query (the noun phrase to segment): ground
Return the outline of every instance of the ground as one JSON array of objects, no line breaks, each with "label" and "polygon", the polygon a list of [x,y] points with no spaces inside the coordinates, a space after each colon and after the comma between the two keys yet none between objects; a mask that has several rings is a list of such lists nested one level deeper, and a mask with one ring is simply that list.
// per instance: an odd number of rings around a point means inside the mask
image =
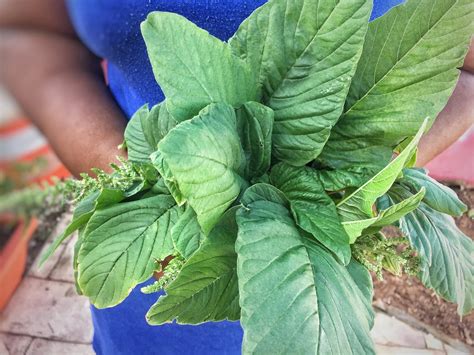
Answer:
[{"label": "ground", "polygon": [[[62,247],[41,269],[37,269],[37,262],[33,264],[5,310],[0,316],[0,354],[56,355],[86,355],[94,353],[90,344],[92,337],[92,327],[87,299],[76,294],[71,266],[74,239]],[[54,233],[65,228],[67,219],[62,219]]]}]

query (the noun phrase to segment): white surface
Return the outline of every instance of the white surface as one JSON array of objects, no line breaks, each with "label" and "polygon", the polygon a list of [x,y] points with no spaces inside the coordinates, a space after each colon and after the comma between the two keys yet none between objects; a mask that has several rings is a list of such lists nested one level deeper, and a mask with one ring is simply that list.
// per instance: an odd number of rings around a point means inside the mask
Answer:
[{"label": "white surface", "polygon": [[0,126],[11,120],[18,117],[22,113],[18,107],[9,93],[0,85]]},{"label": "white surface", "polygon": [[29,126],[5,137],[0,137],[0,163],[4,163],[18,159],[42,147],[48,143],[46,141],[37,129],[33,126]]}]

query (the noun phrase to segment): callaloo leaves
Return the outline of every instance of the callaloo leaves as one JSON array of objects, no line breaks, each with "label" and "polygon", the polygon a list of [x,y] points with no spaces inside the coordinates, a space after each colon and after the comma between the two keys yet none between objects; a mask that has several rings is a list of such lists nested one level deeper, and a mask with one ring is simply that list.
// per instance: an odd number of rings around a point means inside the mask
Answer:
[{"label": "callaloo leaves", "polygon": [[206,233],[210,231],[222,215],[238,196],[242,188],[246,183],[243,177],[246,163],[244,153],[237,130],[237,120],[233,107],[226,104],[212,104],[193,119],[182,123],[168,134],[160,143],[158,148],[174,179],[178,190],[196,212],[198,220]]},{"label": "callaloo leaves", "polygon": [[474,3],[470,0],[408,0],[402,5],[395,7],[384,16],[370,23],[361,58],[355,75],[352,81],[342,117],[334,128],[321,157],[325,162],[338,169],[352,167],[353,165],[382,166],[389,161],[393,147],[406,137],[414,135],[425,118],[429,118],[431,123],[445,105],[460,74],[457,68],[461,67],[474,30]]},{"label": "callaloo leaves", "polygon": [[237,236],[237,227],[235,221],[235,208],[228,211],[202,244],[201,248],[188,260],[177,277],[167,288],[167,295],[159,300],[150,310],[147,315],[148,321],[152,324],[161,324],[169,322],[175,319],[182,324],[197,324],[208,321],[217,321],[226,319],[233,320],[239,319],[240,311],[238,299],[238,291],[236,265],[235,240]]},{"label": "callaloo leaves", "polygon": [[152,13],[142,26],[142,30],[156,78],[166,95],[168,111],[179,121],[191,118],[210,103],[226,102],[236,107],[248,101],[256,101],[263,97],[262,102],[275,111],[275,125],[273,133],[273,154],[279,159],[293,165],[304,165],[319,155],[342,111],[345,98],[361,52],[371,7],[370,0],[346,0],[333,2],[316,0],[272,0],[256,11],[244,22],[228,45],[216,39],[178,15],[166,13]]},{"label": "callaloo leaves", "polygon": [[98,308],[111,307],[121,302],[131,291],[135,286],[151,277],[156,267],[155,263],[173,252],[171,236],[171,229],[181,211],[171,196],[167,195],[158,196],[120,204],[96,212],[89,221],[82,237],[82,243],[78,256],[79,285],[84,295],[88,296],[93,304]]},{"label": "callaloo leaves", "polygon": [[349,237],[340,222],[335,203],[326,193],[315,171],[309,168],[296,168],[283,163],[277,165],[272,169],[271,176],[271,182],[285,194],[289,201],[294,218],[296,222],[301,228],[310,233],[327,248],[333,252],[342,263],[347,264],[351,261],[351,252],[349,242]]},{"label": "callaloo leaves", "polygon": [[418,132],[411,142],[400,155],[399,155],[389,164],[371,179],[351,194],[338,203],[338,211],[343,221],[348,221],[373,217],[373,206],[377,199],[387,192],[395,181],[400,173],[415,151],[417,145],[426,127],[426,120],[420,128]]},{"label": "callaloo leaves", "polygon": [[371,2],[367,0],[338,1],[304,0],[295,1],[275,0],[267,3],[253,13],[241,26],[230,42],[234,52],[247,62],[256,76],[263,96],[263,102],[275,111],[274,144],[273,154],[279,159],[293,165],[303,165],[313,160],[319,155],[329,136],[331,129],[340,117],[347,92],[361,52],[371,7]]},{"label": "callaloo leaves", "polygon": [[248,102],[236,110],[228,104],[211,104],[205,108],[194,118],[180,124],[167,135],[158,145],[158,150],[152,157],[152,161],[165,180],[172,193],[180,204],[187,202],[194,210],[204,233],[208,233],[223,214],[237,198],[243,189],[248,186],[250,179],[259,177],[269,170],[271,159],[271,135],[273,124],[273,110],[255,102]]},{"label": "callaloo leaves", "polygon": [[211,103],[225,102],[235,106],[257,99],[257,88],[250,68],[244,61],[233,55],[229,46],[180,16],[175,14],[162,12],[152,12],[142,24],[142,30],[155,76],[167,98],[167,107],[172,116],[180,122],[193,117],[202,109]]},{"label": "callaloo leaves", "polygon": [[[244,330],[243,353],[368,354],[375,352],[369,333],[373,324],[371,271],[417,271],[424,284],[435,289],[441,296],[458,303],[461,314],[473,308],[473,243],[458,231],[449,215],[460,215],[466,208],[452,192],[429,178],[424,171],[413,169],[418,141],[446,101],[455,84],[458,68],[472,31],[473,7],[469,0],[409,0],[369,26],[365,42],[371,0],[271,0],[254,12],[241,26],[229,43],[222,42],[177,14],[153,12],[141,26],[156,79],[167,96],[166,101],[149,109],[144,105],[131,120],[124,137],[132,166],[147,176],[126,186],[110,203],[100,205],[98,196],[109,196],[108,187],[95,191],[79,206],[71,229],[82,228],[75,261],[79,289],[98,307],[110,307],[122,301],[134,287],[158,270],[164,278],[145,291],[166,291],[148,313],[147,320],[155,325],[173,322],[187,324],[240,319]],[[398,224],[406,237],[388,240],[383,235],[383,226]],[[411,244],[407,252],[397,253],[397,246]],[[175,257],[168,266],[159,262]]]},{"label": "callaloo leaves", "polygon": [[[243,206],[237,213],[237,221],[239,228],[236,249],[238,255],[237,269],[239,284],[242,325],[245,331],[243,346],[243,353],[282,354],[292,352],[300,354],[328,353],[337,354],[370,354],[374,352],[369,332],[373,322],[373,314],[371,308],[371,281],[367,271],[355,262],[346,267],[338,263],[328,251],[314,241],[313,237],[298,229],[289,211],[289,205],[282,200],[280,192],[270,185],[260,184],[255,192],[251,187],[245,194],[242,200]],[[349,269],[354,268],[354,279]]]}]

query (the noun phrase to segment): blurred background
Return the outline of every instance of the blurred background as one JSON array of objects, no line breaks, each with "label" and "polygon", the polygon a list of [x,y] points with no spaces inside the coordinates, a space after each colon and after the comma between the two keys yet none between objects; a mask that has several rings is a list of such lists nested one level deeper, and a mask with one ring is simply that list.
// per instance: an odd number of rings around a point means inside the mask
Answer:
[{"label": "blurred background", "polygon": [[[37,263],[38,257],[65,226],[69,218],[69,207],[65,204],[60,203],[43,207],[44,208],[26,216],[22,213],[18,215],[0,213],[0,354],[92,354],[91,340],[92,336],[92,326],[90,318],[87,299],[77,296],[74,285],[72,270],[72,252],[73,240],[62,247],[54,257],[39,270]],[[11,96],[0,84],[0,201],[9,193],[33,186],[48,186],[58,179],[70,177],[70,173],[59,160],[43,136],[21,111]]]}]

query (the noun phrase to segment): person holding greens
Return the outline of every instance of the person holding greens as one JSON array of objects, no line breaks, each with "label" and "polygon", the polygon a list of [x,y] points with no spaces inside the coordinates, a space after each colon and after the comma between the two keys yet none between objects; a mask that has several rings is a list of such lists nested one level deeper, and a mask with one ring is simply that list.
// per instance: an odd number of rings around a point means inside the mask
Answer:
[{"label": "person holding greens", "polygon": [[[121,152],[116,149],[123,140],[123,134],[127,121],[138,108],[147,103],[151,106],[163,100],[164,96],[154,78],[140,30],[140,24],[149,12],[158,10],[179,13],[222,40],[227,40],[234,34],[241,22],[266,0],[55,0],[0,0],[0,80],[12,93],[25,112],[46,136],[59,157],[74,175],[98,167],[106,170]],[[156,300],[156,295],[143,295],[138,286],[123,303],[112,309],[99,310],[91,307],[94,330],[93,346],[97,354],[240,354],[243,331],[238,322],[224,322],[190,326],[171,324],[155,327],[149,326],[145,320],[146,311]],[[474,51],[471,46],[458,85],[448,104],[428,134],[420,142],[417,165],[423,166],[460,137],[474,122]],[[380,16],[402,0],[375,0],[372,19]],[[101,69],[102,60],[106,60],[107,84]]]}]

